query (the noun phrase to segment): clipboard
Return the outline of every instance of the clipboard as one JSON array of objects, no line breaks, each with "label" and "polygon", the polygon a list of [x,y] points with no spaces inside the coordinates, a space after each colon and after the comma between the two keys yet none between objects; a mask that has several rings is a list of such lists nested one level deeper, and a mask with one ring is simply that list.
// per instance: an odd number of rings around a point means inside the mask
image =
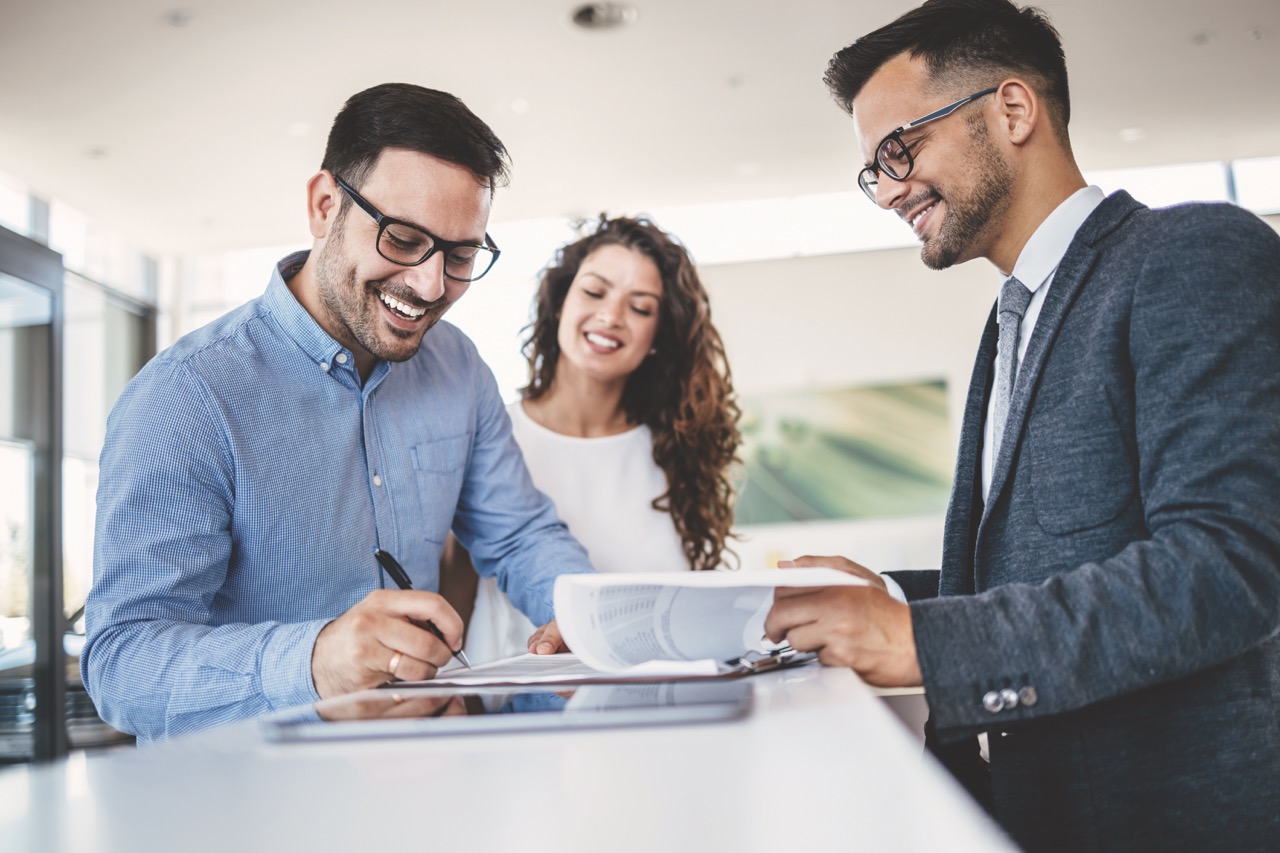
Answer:
[{"label": "clipboard", "polygon": [[788,646],[766,651],[750,651],[739,657],[723,661],[690,662],[690,667],[666,669],[644,665],[627,670],[612,672],[591,669],[571,654],[541,655],[528,654],[469,669],[450,665],[431,680],[387,682],[378,689],[433,688],[440,689],[537,686],[600,683],[624,684],[734,679],[788,667],[802,666],[818,660],[816,652],[798,652]]},{"label": "clipboard", "polygon": [[752,651],[738,658],[725,662],[732,668],[731,675],[750,675],[782,668],[802,665],[817,661],[818,657],[816,652],[800,652],[787,645],[771,650],[762,652]]}]

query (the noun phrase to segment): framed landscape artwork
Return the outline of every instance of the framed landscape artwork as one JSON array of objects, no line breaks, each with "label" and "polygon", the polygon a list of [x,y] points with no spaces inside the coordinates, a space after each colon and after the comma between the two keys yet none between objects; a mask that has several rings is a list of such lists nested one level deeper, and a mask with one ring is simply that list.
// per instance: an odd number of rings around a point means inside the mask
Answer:
[{"label": "framed landscape artwork", "polygon": [[826,520],[858,520],[938,513],[945,511],[952,480],[954,452],[949,424],[945,381],[937,380],[745,396],[741,399],[743,444],[740,452],[746,474],[735,513],[735,527]]}]

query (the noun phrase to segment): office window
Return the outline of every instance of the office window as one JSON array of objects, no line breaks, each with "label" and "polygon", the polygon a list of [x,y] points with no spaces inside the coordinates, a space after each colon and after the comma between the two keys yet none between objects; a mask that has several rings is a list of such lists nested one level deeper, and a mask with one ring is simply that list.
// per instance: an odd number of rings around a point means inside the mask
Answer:
[{"label": "office window", "polygon": [[1086,171],[1084,176],[1089,183],[1096,184],[1109,194],[1120,189],[1127,190],[1134,198],[1151,207],[1159,207],[1193,201],[1229,201],[1227,164],[1220,162],[1203,162],[1138,168]]},{"label": "office window", "polygon": [[1237,201],[1241,206],[1260,214],[1273,214],[1280,213],[1280,157],[1270,157],[1235,161],[1232,165]]},{"label": "office window", "polygon": [[26,236],[30,233],[29,212],[30,201],[26,190],[4,176],[0,174],[0,227],[4,227],[14,232]]},{"label": "office window", "polygon": [[99,454],[103,444],[107,416],[122,390],[152,354],[150,309],[70,272],[65,279],[63,494],[63,533],[64,599],[67,612],[74,616],[83,603],[92,580],[92,551]]},{"label": "office window", "polygon": [[[19,279],[0,273],[0,390],[0,483],[6,484],[0,490],[0,671],[5,670],[2,660],[23,658],[22,649],[32,642],[31,574],[34,564],[37,518],[35,494],[37,459],[37,441],[43,413],[38,410],[38,391],[28,379],[47,372],[40,341],[52,322],[52,300],[49,294]],[[17,719],[29,714],[26,697],[13,697],[0,712],[0,733],[7,719]]]},{"label": "office window", "polygon": [[77,657],[83,644],[82,606],[92,580],[92,550],[98,458],[103,442],[107,414],[125,385],[153,352],[154,328],[152,307],[64,269],[59,256],[32,241],[0,228],[0,484],[0,641],[0,763],[60,757],[70,748],[109,744],[125,738],[101,722],[79,679]]},{"label": "office window", "polygon": [[123,295],[149,303],[154,303],[156,298],[154,264],[141,252],[112,233],[99,227],[78,211],[55,199],[49,206],[49,247],[62,254],[65,268],[95,281],[104,283]]},{"label": "office window", "polygon": [[60,324],[58,277],[60,269],[56,256],[26,238],[0,228],[0,484],[0,629],[0,763],[37,757],[56,758],[66,751],[61,709],[65,696],[61,641],[61,588],[54,568],[59,565],[59,516],[54,510],[59,486],[57,337]]}]

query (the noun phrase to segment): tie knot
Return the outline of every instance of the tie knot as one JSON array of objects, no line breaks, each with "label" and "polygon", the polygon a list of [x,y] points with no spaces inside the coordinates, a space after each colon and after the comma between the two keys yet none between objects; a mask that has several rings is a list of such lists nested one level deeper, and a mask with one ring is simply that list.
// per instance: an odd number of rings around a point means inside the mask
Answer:
[{"label": "tie knot", "polygon": [[1020,318],[1024,315],[1032,297],[1030,290],[1016,278],[1012,276],[1005,281],[1002,287],[999,299],[999,314],[1011,313]]}]

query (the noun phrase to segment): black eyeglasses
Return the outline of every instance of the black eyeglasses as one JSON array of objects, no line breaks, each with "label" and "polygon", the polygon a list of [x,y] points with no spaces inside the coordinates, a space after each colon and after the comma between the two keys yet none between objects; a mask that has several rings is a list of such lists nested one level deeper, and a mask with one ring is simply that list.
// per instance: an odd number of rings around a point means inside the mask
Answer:
[{"label": "black eyeglasses", "polygon": [[444,276],[457,281],[468,282],[477,280],[487,274],[500,255],[500,251],[489,235],[485,233],[483,245],[462,241],[446,241],[414,225],[385,215],[337,175],[334,179],[340,188],[346,192],[356,204],[374,219],[379,228],[376,243],[377,252],[386,259],[400,265],[413,266],[419,265],[436,253],[444,253]]},{"label": "black eyeglasses", "polygon": [[903,132],[950,115],[961,107],[981,97],[996,92],[998,87],[992,87],[968,96],[898,128],[888,134],[877,146],[873,162],[858,174],[858,185],[872,202],[876,203],[877,184],[880,172],[897,181],[904,181],[910,174],[914,166],[914,160],[909,147],[900,136]]}]

